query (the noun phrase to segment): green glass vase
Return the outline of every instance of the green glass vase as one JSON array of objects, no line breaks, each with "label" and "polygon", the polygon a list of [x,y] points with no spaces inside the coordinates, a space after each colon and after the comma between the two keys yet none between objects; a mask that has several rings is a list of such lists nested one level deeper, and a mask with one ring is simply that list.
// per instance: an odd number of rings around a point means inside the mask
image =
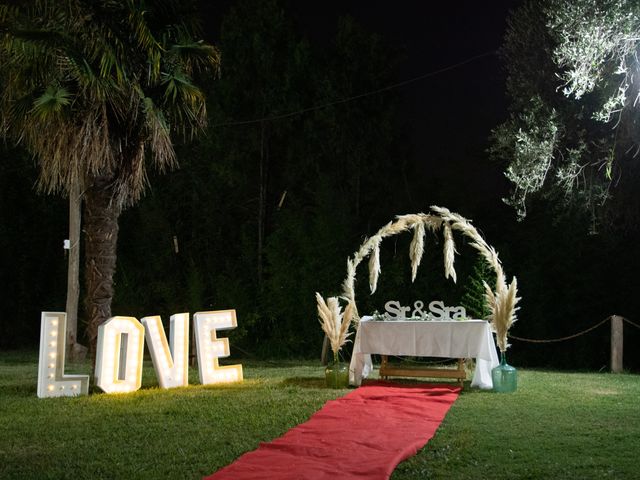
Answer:
[{"label": "green glass vase", "polygon": [[349,371],[348,366],[344,363],[340,362],[338,357],[335,353],[334,356],[333,363],[329,364],[325,369],[325,382],[327,387],[337,389],[347,388],[349,380]]},{"label": "green glass vase", "polygon": [[501,352],[501,360],[500,365],[492,369],[493,390],[496,392],[505,393],[515,392],[517,388],[517,370],[513,367],[507,364],[506,360],[506,356],[504,352]]}]

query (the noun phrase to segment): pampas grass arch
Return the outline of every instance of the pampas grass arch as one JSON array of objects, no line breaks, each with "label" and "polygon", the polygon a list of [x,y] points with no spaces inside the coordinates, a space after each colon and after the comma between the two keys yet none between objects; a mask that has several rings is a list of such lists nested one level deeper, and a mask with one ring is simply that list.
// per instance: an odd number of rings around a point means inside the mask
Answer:
[{"label": "pampas grass arch", "polygon": [[[496,273],[496,284],[494,290],[483,280],[486,301],[491,312],[487,319],[496,335],[497,344],[502,353],[508,348],[507,337],[508,330],[516,320],[515,311],[519,308],[515,306],[520,299],[517,295],[517,281],[515,276],[508,285],[502,265],[494,248],[488,245],[469,220],[442,207],[432,206],[429,214],[420,213],[397,216],[395,221],[390,222],[363,243],[353,256],[347,260],[347,276],[342,284],[343,292],[342,299],[346,301],[352,323],[357,329],[360,319],[356,304],[354,287],[357,267],[365,258],[369,256],[369,282],[371,293],[375,292],[381,271],[380,260],[380,245],[383,239],[412,229],[414,234],[410,247],[409,256],[412,268],[412,281],[416,279],[417,269],[423,257],[426,228],[434,232],[442,230],[444,239],[444,266],[445,278],[452,278],[455,283],[457,279],[454,267],[455,245],[452,232],[456,231],[471,239],[470,245],[478,251],[481,256]],[[339,339],[328,338],[333,344],[341,346],[347,339],[343,336]],[[320,307],[321,296],[316,293]],[[322,322],[323,312],[319,310]],[[329,334],[330,328],[324,331]]]}]

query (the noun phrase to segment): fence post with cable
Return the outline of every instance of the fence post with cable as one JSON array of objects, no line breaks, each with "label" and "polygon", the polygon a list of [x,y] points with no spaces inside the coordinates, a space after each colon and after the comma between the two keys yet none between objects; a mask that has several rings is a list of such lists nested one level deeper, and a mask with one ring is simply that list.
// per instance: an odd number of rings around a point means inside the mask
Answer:
[{"label": "fence post with cable", "polygon": [[564,341],[576,338],[592,331],[611,320],[611,373],[621,373],[623,369],[623,321],[640,329],[640,325],[635,323],[628,319],[618,315],[611,315],[594,325],[580,332],[568,336],[551,339],[534,339],[519,337],[511,334],[507,334],[510,339],[531,343],[552,343]]},{"label": "fence post with cable", "polygon": [[611,359],[611,373],[621,373],[623,369],[623,317],[615,315],[611,316],[611,347],[610,351]]}]

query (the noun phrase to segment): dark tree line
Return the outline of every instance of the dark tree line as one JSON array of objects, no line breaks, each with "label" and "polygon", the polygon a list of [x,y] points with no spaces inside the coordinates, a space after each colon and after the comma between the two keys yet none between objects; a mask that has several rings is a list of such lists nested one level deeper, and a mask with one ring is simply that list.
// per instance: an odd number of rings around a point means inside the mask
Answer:
[{"label": "dark tree line", "polygon": [[[589,215],[553,216],[551,200],[543,201],[519,224],[511,210],[499,202],[509,186],[499,180],[502,166],[488,162],[485,144],[470,138],[454,123],[449,138],[431,138],[428,166],[412,152],[400,91],[391,91],[343,103],[336,102],[395,82],[402,54],[348,17],[340,19],[335,37],[329,44],[316,44],[303,37],[279,0],[235,2],[225,16],[216,43],[223,55],[219,79],[199,78],[207,96],[208,128],[196,142],[175,145],[179,169],[164,175],[150,173],[150,189],[138,205],[121,215],[113,313],[137,316],[161,314],[166,322],[173,312],[237,308],[239,328],[231,333],[232,344],[255,356],[319,356],[322,338],[315,311],[314,292],[339,295],[348,257],[364,239],[397,214],[425,211],[432,204],[444,205],[471,219],[499,253],[508,273],[517,276],[523,301],[513,333],[522,337],[551,338],[576,332],[615,312],[640,321],[638,300],[631,294],[638,263],[629,246],[634,233],[588,235]],[[35,195],[32,189],[37,173],[26,153],[5,147],[0,161],[2,274],[4,318],[0,322],[0,344],[5,348],[37,345],[40,310],[64,310],[65,260],[61,240],[66,236],[67,210],[62,199]],[[409,239],[401,236],[383,247],[380,283],[375,296],[369,297],[365,271],[357,279],[360,311],[381,310],[390,298],[409,306],[416,300],[442,299],[448,306],[464,302],[477,309],[479,277],[484,275],[471,248],[458,238],[458,284],[446,283],[442,271],[442,245],[430,237],[416,284],[410,284]],[[608,331],[603,329],[570,343],[541,346],[512,342],[510,364],[600,369],[608,359]],[[638,356],[627,347],[626,364],[638,369]],[[628,328],[627,345],[639,338]]]},{"label": "dark tree line", "polygon": [[346,258],[362,236],[400,210],[407,194],[406,180],[410,175],[399,126],[397,98],[394,94],[379,95],[277,119],[270,118],[343,99],[394,81],[396,56],[380,38],[365,31],[350,18],[340,20],[337,35],[329,47],[321,51],[296,34],[293,24],[276,2],[239,2],[229,11],[222,24],[219,46],[224,53],[220,79],[210,84],[208,94],[209,128],[205,139],[178,149],[181,170],[151,179],[153,189],[139,207],[123,217],[114,309],[140,314],[160,309],[165,312],[236,308],[242,321],[233,336],[237,345],[256,354],[305,355],[317,352],[323,338],[317,322],[312,292],[340,289]]}]

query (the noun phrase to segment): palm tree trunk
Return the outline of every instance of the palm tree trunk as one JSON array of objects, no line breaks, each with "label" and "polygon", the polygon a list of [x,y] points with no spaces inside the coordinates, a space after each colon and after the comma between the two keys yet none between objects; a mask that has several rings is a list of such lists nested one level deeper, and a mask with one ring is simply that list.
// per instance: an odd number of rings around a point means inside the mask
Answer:
[{"label": "palm tree trunk", "polygon": [[114,292],[113,285],[113,278],[115,273],[117,256],[116,251],[118,232],[118,219],[122,209],[114,202],[110,178],[96,178],[94,184],[87,191],[85,197],[85,274],[86,288],[85,307],[88,320],[87,335],[91,357],[95,358],[97,331],[99,326],[111,317],[111,304]]}]

